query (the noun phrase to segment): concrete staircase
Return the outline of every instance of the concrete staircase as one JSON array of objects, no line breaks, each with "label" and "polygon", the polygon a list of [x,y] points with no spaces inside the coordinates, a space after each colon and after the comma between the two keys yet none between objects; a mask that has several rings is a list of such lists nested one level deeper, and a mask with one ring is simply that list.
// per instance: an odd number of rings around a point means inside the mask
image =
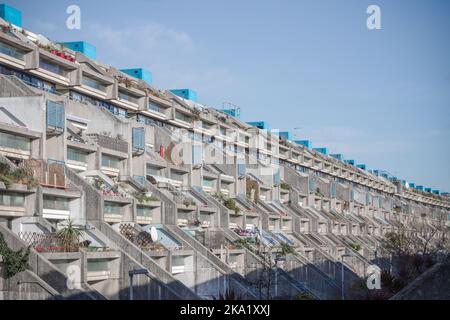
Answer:
[{"label": "concrete staircase", "polygon": [[153,260],[139,248],[121,235],[108,224],[102,220],[102,197],[100,193],[87,182],[66,166],[66,177],[82,189],[86,198],[86,205],[89,204],[90,212],[88,215],[88,222],[98,229],[103,235],[115,244],[122,254],[134,262],[137,267],[142,268],[147,268],[150,273],[147,278],[159,285],[159,290],[168,291],[167,295],[171,295],[177,299],[188,299],[197,300],[199,297],[170,274]]},{"label": "concrete staircase", "polygon": [[[58,269],[50,262],[40,254],[33,249],[31,249],[29,259],[29,270],[33,273],[32,276],[36,279],[35,281],[44,287],[50,296],[59,296],[62,298],[72,300],[104,300],[105,298],[87,284],[81,284],[81,290],[71,290],[67,287],[68,277]],[[27,249],[26,245],[19,237],[6,227],[0,225],[0,231],[3,235],[6,242],[11,249],[16,251],[20,249]]]}]

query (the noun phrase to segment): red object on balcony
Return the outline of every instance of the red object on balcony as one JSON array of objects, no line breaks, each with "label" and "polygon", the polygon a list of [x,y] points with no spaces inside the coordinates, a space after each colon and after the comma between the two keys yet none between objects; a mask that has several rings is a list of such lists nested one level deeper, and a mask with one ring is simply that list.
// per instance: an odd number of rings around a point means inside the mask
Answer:
[{"label": "red object on balcony", "polygon": [[58,51],[56,50],[51,50],[51,53],[55,55],[59,54],[58,53]]},{"label": "red object on balcony", "polygon": [[163,159],[165,154],[165,149],[163,145],[161,145],[160,148],[160,155]]}]

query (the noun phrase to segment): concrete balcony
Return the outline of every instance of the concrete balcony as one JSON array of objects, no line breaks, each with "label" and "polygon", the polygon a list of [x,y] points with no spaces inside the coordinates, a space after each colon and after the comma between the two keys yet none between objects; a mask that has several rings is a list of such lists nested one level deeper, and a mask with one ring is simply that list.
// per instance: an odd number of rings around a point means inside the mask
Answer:
[{"label": "concrete balcony", "polygon": [[25,185],[16,183],[11,185],[7,188],[3,182],[0,182],[0,217],[21,217],[26,215],[26,197],[36,192],[36,189],[31,189]]},{"label": "concrete balcony", "polygon": [[44,187],[53,188],[66,189],[66,184],[65,165],[62,163],[51,162],[47,163],[43,161],[33,160],[27,160],[26,163],[33,171],[36,178],[39,184]]},{"label": "concrete balcony", "polygon": [[97,143],[100,147],[120,152],[126,154],[128,154],[128,142],[124,140],[117,138],[110,137],[105,135],[97,134],[88,134],[88,135],[93,141],[93,142]]},{"label": "concrete balcony", "polygon": [[0,63],[4,64],[17,69],[24,70],[26,66],[27,62],[32,60],[33,53],[35,48],[31,45],[26,43],[19,40],[15,37],[10,34],[0,31]]},{"label": "concrete balcony", "polygon": [[61,86],[65,87],[69,86],[74,82],[75,78],[79,65],[76,63],[60,57],[59,56],[41,48],[37,51],[37,56],[35,60],[34,58],[32,63],[27,65],[26,69],[32,74],[46,80]]}]

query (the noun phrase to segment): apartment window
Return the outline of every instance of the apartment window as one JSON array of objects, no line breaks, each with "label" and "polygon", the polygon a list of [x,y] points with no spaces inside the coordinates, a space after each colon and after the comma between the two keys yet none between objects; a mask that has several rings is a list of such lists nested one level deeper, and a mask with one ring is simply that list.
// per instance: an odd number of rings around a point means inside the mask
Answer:
[{"label": "apartment window", "polygon": [[240,176],[244,176],[246,173],[246,164],[238,164],[238,175]]},{"label": "apartment window", "polygon": [[32,86],[41,90],[46,91],[53,93],[56,93],[56,87],[52,84],[41,80],[23,73],[10,69],[0,65],[0,73],[2,74],[15,76],[20,79],[28,85]]},{"label": "apartment window", "polygon": [[122,206],[120,204],[112,202],[104,202],[104,214],[109,214],[120,215],[122,210]]},{"label": "apartment window", "polygon": [[235,153],[240,154],[244,154],[245,149],[244,148],[240,146],[236,146],[235,151]]},{"label": "apartment window", "polygon": [[257,159],[260,160],[267,160],[267,155],[263,153],[261,153],[258,149],[257,154]]},{"label": "apartment window", "polygon": [[74,101],[79,102],[81,103],[85,101],[84,100],[82,95],[76,92],[72,91],[69,93],[69,97]]},{"label": "apartment window", "polygon": [[222,127],[220,127],[220,133],[222,136],[226,136],[226,128]]},{"label": "apartment window", "polygon": [[312,191],[316,191],[316,181],[313,179],[309,179],[309,190]]},{"label": "apartment window", "polygon": [[215,180],[211,179],[204,178],[203,181],[202,185],[208,187],[213,187],[214,185],[214,181]]},{"label": "apartment window", "polygon": [[202,142],[207,143],[212,143],[215,139],[215,137],[206,135],[203,135],[202,138]]},{"label": "apartment window", "polygon": [[91,104],[95,106],[104,108],[111,112],[111,113],[118,114],[122,112],[119,110],[124,110],[107,103],[87,96],[73,91],[70,92],[70,97],[72,100],[86,104]]},{"label": "apartment window", "polygon": [[86,163],[87,161],[87,153],[84,152],[77,149],[68,148],[67,151],[67,156],[68,160],[69,160]]},{"label": "apartment window", "polygon": [[24,60],[25,51],[21,50],[3,42],[0,42],[0,53],[7,55],[20,60]]},{"label": "apartment window", "polygon": [[198,142],[203,141],[202,136],[201,134],[193,133],[194,132],[189,132],[189,136],[193,141]]},{"label": "apartment window", "polygon": [[108,271],[109,269],[109,265],[108,260],[93,259],[89,259],[87,262],[87,271],[90,272]]},{"label": "apartment window", "polygon": [[68,198],[64,198],[51,196],[44,196],[43,207],[44,209],[57,210],[69,211],[70,200]]},{"label": "apartment window", "polygon": [[64,104],[61,102],[47,101],[47,126],[56,127],[54,128],[64,129],[65,125],[65,115]]},{"label": "apartment window", "polygon": [[57,74],[64,77],[67,77],[68,72],[67,69],[59,65],[54,63],[49,60],[41,58],[39,63],[39,67],[50,72]]},{"label": "apartment window", "polygon": [[184,267],[184,260],[185,260],[183,256],[173,256],[172,259],[172,267]]},{"label": "apartment window", "polygon": [[137,97],[130,95],[122,91],[119,91],[118,93],[119,99],[127,101],[133,103],[137,103],[138,99]]},{"label": "apartment window", "polygon": [[206,122],[202,122],[202,128],[208,130],[209,128],[210,130],[212,126],[213,125]]},{"label": "apartment window", "polygon": [[127,110],[120,108],[116,108],[118,107],[114,108],[114,110],[109,110],[113,113],[123,118],[128,118],[128,114]]},{"label": "apartment window", "polygon": [[25,196],[21,194],[13,193],[3,193],[1,194],[0,195],[0,206],[15,207],[23,207],[25,202]]},{"label": "apartment window", "polygon": [[138,182],[143,185],[145,185],[146,178],[143,176],[133,176],[134,179]]},{"label": "apartment window", "polygon": [[103,154],[102,157],[102,166],[112,168],[119,169],[120,159],[107,155]]},{"label": "apartment window", "polygon": [[154,167],[148,166],[147,167],[147,175],[151,175],[158,176],[160,175],[160,169]]},{"label": "apartment window", "polygon": [[152,209],[148,207],[142,206],[137,206],[137,216],[146,217],[152,217]]},{"label": "apartment window", "polygon": [[133,128],[132,131],[132,143],[134,151],[143,150],[145,149],[145,133],[144,128]]},{"label": "apartment window", "polygon": [[238,259],[238,255],[234,254],[230,254],[229,256],[228,263],[232,265],[238,264],[237,263]]},{"label": "apartment window", "polygon": [[274,184],[278,185],[279,184],[281,183],[281,173],[279,169],[274,175]]},{"label": "apartment window", "polygon": [[163,122],[146,117],[141,115],[137,115],[137,119],[136,117],[137,122],[149,125],[156,125],[160,127],[164,127],[165,125]]},{"label": "apartment window", "polygon": [[175,111],[175,118],[182,121],[189,123],[191,122],[191,118],[187,115],[178,111]]},{"label": "apartment window", "polygon": [[27,151],[29,151],[31,146],[30,139],[23,137],[2,132],[0,132],[0,146],[2,147],[16,149]]},{"label": "apartment window", "polygon": [[331,195],[332,197],[336,197],[337,189],[337,184],[336,182],[332,182],[331,187]]},{"label": "apartment window", "polygon": [[165,113],[165,109],[154,103],[151,103],[151,101],[148,105],[148,110],[154,111],[160,113],[164,114]]},{"label": "apartment window", "polygon": [[90,87],[97,90],[102,91],[106,91],[106,87],[100,82],[96,80],[85,75],[83,75],[82,84]]},{"label": "apartment window", "polygon": [[72,266],[73,260],[63,259],[58,259],[56,260],[50,260],[52,264],[56,266],[59,270],[65,273],[67,269],[71,264]]},{"label": "apartment window", "polygon": [[202,147],[198,145],[192,145],[192,164],[194,165],[198,165],[202,163]]},{"label": "apartment window", "polygon": [[173,171],[171,173],[171,177],[173,180],[182,181],[183,181],[184,173]]}]

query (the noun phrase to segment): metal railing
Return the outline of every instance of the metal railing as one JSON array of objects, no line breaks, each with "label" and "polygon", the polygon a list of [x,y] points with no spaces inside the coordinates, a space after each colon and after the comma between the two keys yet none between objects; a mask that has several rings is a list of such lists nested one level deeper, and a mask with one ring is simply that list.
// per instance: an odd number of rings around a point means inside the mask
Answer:
[{"label": "metal railing", "polygon": [[80,246],[75,244],[71,245],[65,242],[61,237],[56,234],[47,234],[31,232],[20,232],[18,235],[25,243],[34,249],[38,252],[78,252]]}]

